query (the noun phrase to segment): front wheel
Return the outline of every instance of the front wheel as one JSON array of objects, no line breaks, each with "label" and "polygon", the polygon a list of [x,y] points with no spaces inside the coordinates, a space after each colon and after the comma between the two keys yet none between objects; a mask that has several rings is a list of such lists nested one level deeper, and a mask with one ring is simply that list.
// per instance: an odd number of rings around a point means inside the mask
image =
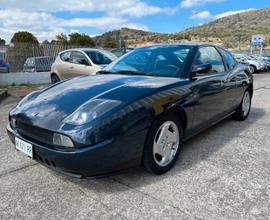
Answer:
[{"label": "front wheel", "polygon": [[182,133],[183,135],[181,120],[174,113],[170,112],[166,113],[155,120],[150,129],[146,142],[144,151],[143,162],[145,168],[149,171],[155,174],[162,174],[166,172],[171,169],[174,165],[176,161],[179,154],[182,143]]},{"label": "front wheel", "polygon": [[242,99],[242,101],[238,108],[237,108],[236,112],[233,116],[234,119],[236,120],[243,121],[247,119],[249,115],[251,108],[251,94],[249,90],[246,90]]},{"label": "front wheel", "polygon": [[249,66],[249,70],[252,74],[256,72],[257,71],[255,66],[251,65]]}]

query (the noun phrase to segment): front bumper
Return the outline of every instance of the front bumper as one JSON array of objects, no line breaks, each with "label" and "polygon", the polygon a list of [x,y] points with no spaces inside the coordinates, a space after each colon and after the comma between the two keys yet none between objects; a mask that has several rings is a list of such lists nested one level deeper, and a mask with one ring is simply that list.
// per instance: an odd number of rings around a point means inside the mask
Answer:
[{"label": "front bumper", "polygon": [[76,148],[71,151],[57,150],[48,148],[28,140],[24,138],[20,135],[8,125],[7,128],[7,132],[11,141],[15,144],[15,136],[33,145],[33,159],[46,166],[52,169],[73,177],[81,178],[85,177],[102,176],[133,167],[139,166],[141,163],[144,143],[147,133],[147,129],[141,131],[135,134],[121,138],[121,140],[107,141],[92,146],[81,148]]}]

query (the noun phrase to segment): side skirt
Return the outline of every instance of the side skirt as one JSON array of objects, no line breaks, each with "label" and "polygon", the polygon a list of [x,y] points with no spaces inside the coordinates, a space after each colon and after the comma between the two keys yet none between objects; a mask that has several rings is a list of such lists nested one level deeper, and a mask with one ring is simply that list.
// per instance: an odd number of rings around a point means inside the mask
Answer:
[{"label": "side skirt", "polygon": [[203,131],[217,124],[227,118],[234,114],[237,111],[234,111],[230,113],[225,115],[225,116],[220,118],[217,120],[216,120],[201,128],[196,130],[197,131],[193,132],[189,135],[184,138],[183,141],[184,142],[188,141],[190,139]]}]

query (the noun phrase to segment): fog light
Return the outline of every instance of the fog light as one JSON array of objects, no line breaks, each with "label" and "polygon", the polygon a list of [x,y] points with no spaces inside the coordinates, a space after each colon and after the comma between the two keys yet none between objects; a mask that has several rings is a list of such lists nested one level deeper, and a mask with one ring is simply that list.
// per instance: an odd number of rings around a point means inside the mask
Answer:
[{"label": "fog light", "polygon": [[53,144],[55,145],[67,147],[74,147],[74,145],[71,139],[67,136],[60,134],[54,133],[53,140]]},{"label": "fog light", "polygon": [[10,123],[12,128],[15,128],[16,126],[16,119],[15,118],[11,118]]}]

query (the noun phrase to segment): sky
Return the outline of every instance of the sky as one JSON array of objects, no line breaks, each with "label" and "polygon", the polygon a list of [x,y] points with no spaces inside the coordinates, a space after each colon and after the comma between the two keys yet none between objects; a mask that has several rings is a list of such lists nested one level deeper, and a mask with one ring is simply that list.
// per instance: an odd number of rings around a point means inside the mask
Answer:
[{"label": "sky", "polygon": [[0,38],[4,39],[9,42],[14,33],[18,31],[27,31],[31,32],[37,37],[39,41],[55,39],[56,35],[62,33],[68,34],[74,32],[84,33],[93,36],[99,35],[107,31],[113,30],[125,27],[138,29],[162,33],[175,33],[190,27],[204,24],[222,17],[246,11],[270,7],[270,0],[167,0],[29,0],[25,1],[21,0],[0,0]]}]

